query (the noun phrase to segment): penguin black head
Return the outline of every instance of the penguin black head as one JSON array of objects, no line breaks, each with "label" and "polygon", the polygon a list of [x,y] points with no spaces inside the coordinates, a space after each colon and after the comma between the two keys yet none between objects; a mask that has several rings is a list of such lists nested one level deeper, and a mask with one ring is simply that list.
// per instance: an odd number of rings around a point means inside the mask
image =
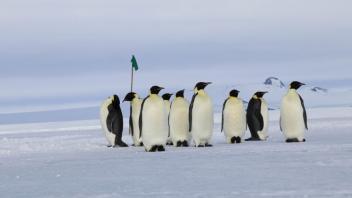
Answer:
[{"label": "penguin black head", "polygon": [[120,102],[119,97],[117,95],[113,95],[113,98],[112,103],[115,108],[119,106]]},{"label": "penguin black head", "polygon": [[131,101],[136,97],[136,93],[134,92],[129,92],[125,97],[123,101],[123,102],[127,101]]},{"label": "penguin black head", "polygon": [[157,86],[152,86],[150,89],[150,93],[153,94],[159,94],[159,92],[163,89],[165,88]]},{"label": "penguin black head", "polygon": [[163,100],[170,100],[170,99],[173,94],[167,93],[166,93],[162,95]]},{"label": "penguin black head", "polygon": [[232,89],[229,93],[230,96],[234,97],[238,97],[238,95],[240,91],[239,91],[235,89],[233,91]]},{"label": "penguin black head", "polygon": [[290,88],[291,89],[295,89],[296,90],[300,88],[302,86],[306,84],[297,81],[293,81],[292,83],[291,81]]},{"label": "penguin black head", "polygon": [[182,97],[183,98],[184,97],[184,93],[185,89],[181,90],[180,90],[176,93],[176,97]]},{"label": "penguin black head", "polygon": [[259,98],[262,98],[264,94],[269,93],[265,91],[266,92],[262,92],[258,91],[260,92],[255,92],[257,93],[253,94]]},{"label": "penguin black head", "polygon": [[211,84],[211,82],[198,82],[195,87],[195,89],[200,90],[204,89],[207,85]]}]

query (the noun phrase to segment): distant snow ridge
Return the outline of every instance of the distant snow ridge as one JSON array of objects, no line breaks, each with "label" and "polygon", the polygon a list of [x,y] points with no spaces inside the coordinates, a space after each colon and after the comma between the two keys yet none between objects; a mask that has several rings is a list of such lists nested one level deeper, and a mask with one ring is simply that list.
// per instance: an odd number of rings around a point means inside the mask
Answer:
[{"label": "distant snow ridge", "polygon": [[266,79],[264,83],[266,85],[276,86],[282,88],[286,87],[285,86],[285,85],[279,78],[275,77],[270,77]]},{"label": "distant snow ridge", "polygon": [[318,87],[314,87],[310,89],[312,90],[310,91],[321,93],[327,93],[328,91],[329,90],[324,88]]}]

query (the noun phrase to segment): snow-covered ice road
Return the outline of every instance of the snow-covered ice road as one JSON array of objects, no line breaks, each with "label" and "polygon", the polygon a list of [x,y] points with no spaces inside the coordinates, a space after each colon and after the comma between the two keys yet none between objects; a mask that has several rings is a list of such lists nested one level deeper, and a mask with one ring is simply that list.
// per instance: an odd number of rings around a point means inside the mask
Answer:
[{"label": "snow-covered ice road", "polygon": [[[237,145],[228,145],[224,143],[224,138],[219,129],[219,114],[217,114],[212,148],[179,148],[167,147],[167,151],[162,153],[147,153],[141,148],[107,148],[97,120],[50,123],[6,125],[0,126],[0,197],[160,197],[352,197],[352,108],[348,107],[332,108],[308,109],[309,123],[309,130],[306,137],[307,142],[290,144],[284,143],[283,138],[278,126],[278,111],[271,111],[270,132],[268,141],[262,142],[247,142]],[[130,138],[125,135],[124,139],[130,143]]]}]

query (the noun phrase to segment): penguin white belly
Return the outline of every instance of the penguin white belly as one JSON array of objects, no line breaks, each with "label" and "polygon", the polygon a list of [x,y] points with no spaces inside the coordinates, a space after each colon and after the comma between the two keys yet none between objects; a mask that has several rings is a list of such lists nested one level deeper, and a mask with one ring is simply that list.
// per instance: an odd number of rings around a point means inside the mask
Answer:
[{"label": "penguin white belly", "polygon": [[203,145],[209,142],[212,136],[213,130],[213,111],[212,102],[210,98],[206,96],[198,95],[195,100],[193,105],[192,120],[192,137],[196,145],[196,146],[201,145]]},{"label": "penguin white belly", "polygon": [[165,145],[167,139],[168,133],[167,120],[165,108],[162,99],[156,96],[150,96],[145,102],[143,108],[142,116],[143,121],[142,126],[142,137],[143,143],[146,149],[146,150],[150,150],[153,145]]},{"label": "penguin white belly", "polygon": [[285,136],[287,139],[292,138],[297,138],[301,141],[303,140],[304,136],[305,126],[303,116],[303,111],[300,100],[298,96],[285,96],[283,99],[281,107],[281,125],[282,131]]},{"label": "penguin white belly", "polygon": [[224,109],[224,133],[226,137],[227,142],[231,144],[231,138],[234,137],[238,137],[242,138],[244,136],[246,129],[246,114],[244,108],[243,102],[241,100],[237,99],[229,99],[226,104],[226,105]]},{"label": "penguin white belly", "polygon": [[142,138],[140,137],[139,122],[139,118],[141,107],[141,100],[139,99],[134,99],[132,102],[132,116],[133,130],[134,132],[132,137],[134,145],[140,145],[142,141]]},{"label": "penguin white belly", "polygon": [[115,145],[115,139],[116,135],[110,132],[108,129],[106,124],[108,115],[109,114],[108,107],[111,103],[112,102],[112,98],[109,97],[109,98],[104,101],[103,102],[100,108],[100,120],[104,135],[106,138],[109,144],[113,146]]},{"label": "penguin white belly", "polygon": [[260,131],[258,131],[259,138],[262,140],[266,140],[268,136],[268,127],[269,117],[268,106],[266,102],[266,101],[261,98],[261,114],[263,118],[263,129]]},{"label": "penguin white belly", "polygon": [[189,127],[188,114],[189,109],[189,105],[187,101],[186,101],[182,98],[176,98],[173,103],[171,107],[170,114],[170,118],[169,122],[170,126],[170,135],[174,146],[175,145],[176,145],[178,140],[179,141],[189,141],[189,130],[188,132]]},{"label": "penguin white belly", "polygon": [[171,104],[169,101],[165,100],[162,102],[164,102],[165,110],[167,116],[168,116],[170,112],[170,108]]}]

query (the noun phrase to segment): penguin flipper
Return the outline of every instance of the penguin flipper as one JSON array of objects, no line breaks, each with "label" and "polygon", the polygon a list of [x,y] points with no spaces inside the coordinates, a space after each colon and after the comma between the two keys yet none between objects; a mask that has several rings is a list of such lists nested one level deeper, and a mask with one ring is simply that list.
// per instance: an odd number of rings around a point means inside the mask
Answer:
[{"label": "penguin flipper", "polygon": [[140,137],[142,137],[142,123],[143,125],[142,121],[143,123],[142,119],[142,115],[144,104],[147,98],[148,100],[149,96],[147,96],[143,101],[141,107],[139,118],[139,123]]},{"label": "penguin flipper", "polygon": [[122,114],[121,109],[119,109],[115,111],[113,117],[112,115],[111,130],[112,130],[111,132],[116,135],[116,137],[122,138],[120,137],[122,137],[123,129],[123,118]]},{"label": "penguin flipper", "polygon": [[134,136],[133,135],[133,127],[132,112],[132,104],[130,107],[130,117],[129,121],[130,129],[130,135]]},{"label": "penguin flipper", "polygon": [[113,121],[115,116],[116,118],[116,113],[117,113],[112,104],[110,104],[107,108],[109,113],[108,114],[108,115],[106,119],[106,124],[108,131],[112,133],[113,131]]},{"label": "penguin flipper", "polygon": [[222,111],[222,116],[221,129],[221,133],[223,131],[224,121],[224,112],[225,106],[228,100],[228,98],[224,101]]},{"label": "penguin flipper", "polygon": [[264,126],[264,122],[263,117],[261,114],[261,102],[259,101],[257,105],[258,105],[258,107],[255,111],[255,116],[257,119],[259,123],[259,131],[262,131]]},{"label": "penguin flipper", "polygon": [[199,93],[197,93],[193,95],[192,98],[189,109],[189,132],[191,132],[192,126],[192,112],[195,99],[198,94]]},{"label": "penguin flipper", "polygon": [[307,120],[307,116],[305,107],[304,102],[301,96],[299,94],[300,102],[301,100],[301,104],[303,111],[303,117],[305,125],[305,127],[308,131]]},{"label": "penguin flipper", "polygon": [[[168,137],[170,137],[170,112],[168,115]],[[170,104],[170,108],[171,110],[171,106]]]}]

